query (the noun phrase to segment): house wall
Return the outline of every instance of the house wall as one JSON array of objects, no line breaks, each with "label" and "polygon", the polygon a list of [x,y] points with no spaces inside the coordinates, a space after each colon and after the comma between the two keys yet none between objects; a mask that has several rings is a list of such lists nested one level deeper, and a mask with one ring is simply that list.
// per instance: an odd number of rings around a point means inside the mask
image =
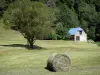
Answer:
[{"label": "house wall", "polygon": [[[81,36],[79,32],[79,30],[75,35],[74,37],[74,41],[80,41],[87,42],[87,35],[83,30]],[[78,40],[76,40],[77,35],[78,36],[81,38]]]},{"label": "house wall", "polygon": [[86,36],[80,36],[80,41],[87,42],[87,40]]}]

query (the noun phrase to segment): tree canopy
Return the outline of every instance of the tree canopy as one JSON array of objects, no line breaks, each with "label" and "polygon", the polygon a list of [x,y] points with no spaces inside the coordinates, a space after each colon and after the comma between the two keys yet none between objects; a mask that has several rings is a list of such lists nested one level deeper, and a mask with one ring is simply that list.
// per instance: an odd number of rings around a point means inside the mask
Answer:
[{"label": "tree canopy", "polygon": [[30,48],[31,48],[35,47],[33,45],[36,39],[42,39],[42,38],[47,36],[50,31],[51,27],[53,26],[53,22],[55,19],[55,17],[53,16],[55,16],[52,10],[42,3],[40,2],[32,2],[29,0],[18,0],[16,1],[10,5],[6,11],[5,10],[4,17],[4,23],[11,28],[12,27],[14,27],[14,29],[20,32],[24,37],[25,38],[26,38],[29,44]]}]

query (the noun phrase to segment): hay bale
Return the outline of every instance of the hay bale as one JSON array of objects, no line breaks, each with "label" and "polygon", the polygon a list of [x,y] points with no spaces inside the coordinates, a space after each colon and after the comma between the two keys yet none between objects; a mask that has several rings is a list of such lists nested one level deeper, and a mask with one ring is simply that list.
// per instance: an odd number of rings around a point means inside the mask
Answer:
[{"label": "hay bale", "polygon": [[52,71],[59,72],[57,71],[63,72],[68,71],[69,68],[71,64],[71,60],[70,59],[67,55],[63,54],[54,54],[48,58],[47,65],[47,69],[51,70]]}]

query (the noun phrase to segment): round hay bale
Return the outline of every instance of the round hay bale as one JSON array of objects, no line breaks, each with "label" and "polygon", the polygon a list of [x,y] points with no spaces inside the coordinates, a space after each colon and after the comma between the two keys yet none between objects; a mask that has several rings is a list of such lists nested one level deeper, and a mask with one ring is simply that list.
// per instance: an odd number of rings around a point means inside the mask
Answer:
[{"label": "round hay bale", "polygon": [[71,60],[70,59],[67,55],[63,54],[54,54],[48,58],[47,65],[47,69],[49,69],[51,71],[60,72],[58,71],[63,72],[68,71],[71,64]]}]

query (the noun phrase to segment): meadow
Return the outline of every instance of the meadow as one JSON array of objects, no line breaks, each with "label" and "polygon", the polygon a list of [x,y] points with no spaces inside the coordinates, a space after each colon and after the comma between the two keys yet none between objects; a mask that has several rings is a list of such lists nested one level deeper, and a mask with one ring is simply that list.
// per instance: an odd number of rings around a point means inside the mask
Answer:
[{"label": "meadow", "polygon": [[[100,75],[100,46],[98,44],[94,43],[75,42],[71,41],[63,40],[37,40],[35,43],[36,47],[37,46],[42,48],[37,48],[33,50],[28,50],[25,46],[27,42],[20,33],[19,33],[15,31],[9,30],[4,30],[1,26],[0,29],[0,75]],[[71,66],[68,72],[51,72],[46,69],[45,69],[47,64],[47,60],[49,56],[53,54],[54,53],[63,53],[69,56],[71,60]]]}]

